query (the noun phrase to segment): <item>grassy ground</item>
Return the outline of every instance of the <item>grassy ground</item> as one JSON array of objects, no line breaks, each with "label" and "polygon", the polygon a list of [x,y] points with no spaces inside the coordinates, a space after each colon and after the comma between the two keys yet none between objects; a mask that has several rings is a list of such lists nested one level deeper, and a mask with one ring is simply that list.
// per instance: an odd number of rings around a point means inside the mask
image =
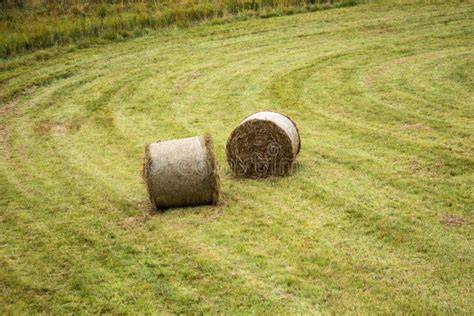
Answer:
[{"label": "grassy ground", "polygon": [[[315,13],[171,31],[126,42],[75,51],[49,50],[1,62],[0,72],[1,97],[0,136],[0,308],[2,312],[147,312],[198,313],[202,312],[331,313],[344,312],[473,313],[474,253],[473,241],[474,177],[474,52],[474,6],[471,2],[400,3],[377,3]],[[140,176],[144,144],[154,140],[189,136],[209,131],[214,139],[223,174],[224,206],[178,209],[154,216],[146,215],[146,191]],[[280,111],[294,118],[301,132],[302,148],[295,173],[288,177],[261,181],[233,180],[226,170],[224,149],[227,136],[245,115],[263,109]]]},{"label": "grassy ground", "polygon": [[174,27],[185,27],[201,23],[221,24],[237,20],[244,20],[255,17],[260,18],[265,18],[305,12],[312,12],[341,7],[353,6],[362,0],[204,0],[133,0],[129,1],[103,0],[84,0],[62,1],[40,0],[17,0],[18,4],[24,2],[23,6],[11,6],[3,7],[0,1],[0,58],[9,57],[23,53],[59,45],[72,44],[83,48],[99,43],[105,43],[115,41],[120,41],[152,33],[153,30]]}]

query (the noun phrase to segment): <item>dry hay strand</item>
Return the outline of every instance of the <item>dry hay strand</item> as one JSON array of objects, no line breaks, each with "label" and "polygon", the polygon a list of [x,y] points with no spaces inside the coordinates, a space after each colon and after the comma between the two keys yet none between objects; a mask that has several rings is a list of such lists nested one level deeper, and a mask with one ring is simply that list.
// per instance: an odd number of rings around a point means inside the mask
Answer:
[{"label": "dry hay strand", "polygon": [[78,122],[65,122],[67,123],[54,122],[44,121],[39,124],[36,129],[37,132],[44,135],[51,134],[53,135],[64,134],[70,130],[77,130],[80,128],[81,124]]},{"label": "dry hay strand", "polygon": [[431,130],[431,126],[430,128],[429,126],[419,123],[415,124],[405,124],[400,127],[401,129],[416,130]]},{"label": "dry hay strand", "polygon": [[450,215],[446,215],[439,221],[443,224],[451,226],[460,226],[466,223],[466,220],[463,218],[459,216]]},{"label": "dry hay strand", "polygon": [[143,177],[147,187],[152,211],[163,210],[168,208],[211,204],[215,205],[219,203],[220,193],[220,178],[212,140],[210,134],[206,135],[165,141],[157,141],[146,146],[143,167]]},{"label": "dry hay strand", "polygon": [[264,178],[274,176],[284,176],[288,174],[291,168],[292,164],[300,150],[301,144],[299,133],[296,124],[288,117],[279,113],[271,112],[257,112],[244,119],[232,132],[227,142],[226,148],[227,160],[231,169],[235,176],[245,178]]}]

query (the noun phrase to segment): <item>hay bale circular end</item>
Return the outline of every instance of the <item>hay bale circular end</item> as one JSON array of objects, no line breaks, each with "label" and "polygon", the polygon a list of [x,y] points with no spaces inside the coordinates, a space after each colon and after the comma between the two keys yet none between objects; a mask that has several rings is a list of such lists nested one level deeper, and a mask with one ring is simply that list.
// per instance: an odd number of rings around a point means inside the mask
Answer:
[{"label": "hay bale circular end", "polygon": [[157,141],[146,146],[143,168],[143,175],[147,188],[153,211],[174,207],[193,206],[209,204],[218,204],[220,195],[220,180],[212,140],[209,134],[205,135],[165,141]]},{"label": "hay bale circular end", "polygon": [[263,178],[273,176],[283,176],[288,174],[291,168],[292,164],[300,150],[301,143],[299,133],[296,124],[289,118],[279,113],[271,112],[258,112],[247,117],[233,130],[227,142],[226,148],[227,160],[232,171],[237,177],[250,178]]}]

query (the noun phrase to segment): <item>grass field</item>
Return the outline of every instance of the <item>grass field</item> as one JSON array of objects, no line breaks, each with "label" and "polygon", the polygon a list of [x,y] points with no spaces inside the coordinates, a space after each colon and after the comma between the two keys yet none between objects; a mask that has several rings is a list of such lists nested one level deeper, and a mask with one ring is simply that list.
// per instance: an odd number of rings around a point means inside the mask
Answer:
[{"label": "grass field", "polygon": [[151,33],[155,30],[177,27],[181,28],[205,23],[220,24],[253,18],[266,18],[306,12],[312,12],[355,5],[363,0],[159,0],[63,0],[59,1],[45,0],[3,0],[0,4],[0,59],[53,46],[70,44],[84,48],[95,44],[121,41]]},{"label": "grass field", "polygon": [[[79,50],[61,48],[0,61],[0,151],[0,312],[193,313],[390,313],[474,313],[474,235],[473,228],[474,192],[474,6],[472,2],[376,2],[353,7],[284,17],[167,31],[124,42]],[[140,177],[145,142],[196,135],[206,132],[212,133],[222,171],[224,204],[218,207],[199,207],[173,210],[147,217],[146,190]],[[292,176],[267,180],[234,180],[225,165],[225,139],[245,115],[262,109],[281,111],[297,121],[303,146]]]}]

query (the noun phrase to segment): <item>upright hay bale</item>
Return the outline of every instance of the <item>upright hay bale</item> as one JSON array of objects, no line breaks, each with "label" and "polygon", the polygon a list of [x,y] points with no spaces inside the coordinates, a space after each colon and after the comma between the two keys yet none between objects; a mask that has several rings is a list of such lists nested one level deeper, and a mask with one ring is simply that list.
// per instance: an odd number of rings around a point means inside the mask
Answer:
[{"label": "upright hay bale", "polygon": [[300,150],[300,139],[298,130],[295,123],[289,118],[281,114],[273,112],[258,112],[247,117],[233,130],[227,142],[226,148],[227,160],[234,174],[239,177],[252,178],[263,178],[271,176],[280,176],[287,175],[296,156]]},{"label": "upright hay bale", "polygon": [[220,183],[215,155],[211,137],[207,135],[166,141],[157,141],[146,146],[143,170],[143,176],[146,183],[153,210],[184,206],[192,206],[218,203],[220,192]]}]

